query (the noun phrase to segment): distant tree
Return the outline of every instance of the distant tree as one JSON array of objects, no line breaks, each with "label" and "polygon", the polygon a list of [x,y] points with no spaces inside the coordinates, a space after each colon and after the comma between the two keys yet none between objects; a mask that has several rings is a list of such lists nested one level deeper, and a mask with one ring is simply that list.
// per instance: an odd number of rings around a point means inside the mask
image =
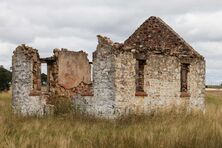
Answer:
[{"label": "distant tree", "polygon": [[0,93],[2,91],[6,91],[10,89],[10,86],[12,77],[12,73],[6,69],[2,66],[0,68]]},{"label": "distant tree", "polygon": [[47,83],[47,75],[44,73],[42,73],[41,76],[41,81],[42,85],[46,85]]}]

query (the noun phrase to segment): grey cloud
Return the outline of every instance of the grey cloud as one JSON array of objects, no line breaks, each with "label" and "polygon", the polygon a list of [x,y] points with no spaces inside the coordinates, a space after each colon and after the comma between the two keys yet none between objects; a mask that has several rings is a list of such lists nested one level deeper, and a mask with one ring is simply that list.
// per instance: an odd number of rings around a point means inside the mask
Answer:
[{"label": "grey cloud", "polygon": [[222,64],[220,57],[222,54],[222,31],[221,27],[222,23],[220,19],[222,16],[221,5],[222,7],[222,1],[216,0],[170,0],[166,1],[158,0],[153,1],[141,0],[82,0],[0,0],[0,7],[0,64],[2,63],[8,67],[11,63],[11,57],[12,51],[18,44],[25,43],[38,49],[42,57],[51,56],[53,48],[60,48],[62,47],[75,50],[84,50],[90,53],[88,57],[91,57],[91,53],[96,47],[97,42],[96,35],[100,34],[108,36],[114,41],[122,42],[130,35],[134,32],[137,27],[145,20],[152,15],[160,16],[165,21],[192,45],[199,52],[206,57],[207,63],[207,81],[219,82],[221,73],[220,69]]},{"label": "grey cloud", "polygon": [[212,41],[222,41],[222,29],[220,24],[222,24],[222,20],[220,19],[222,15],[222,10],[218,11],[206,12],[197,12],[189,13],[181,15],[176,15],[178,16],[171,17],[172,25],[172,26],[182,34],[183,34],[184,38],[191,42],[203,41],[207,42]]}]

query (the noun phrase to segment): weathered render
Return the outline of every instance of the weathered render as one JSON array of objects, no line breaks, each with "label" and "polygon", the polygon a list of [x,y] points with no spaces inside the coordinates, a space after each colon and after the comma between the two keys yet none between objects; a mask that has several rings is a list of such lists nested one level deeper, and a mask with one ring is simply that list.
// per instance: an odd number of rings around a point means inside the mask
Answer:
[{"label": "weathered render", "polygon": [[[114,43],[109,38],[98,35],[98,45],[96,50],[93,54],[93,61],[92,63],[87,58],[87,54],[81,51],[79,52],[69,51],[65,49],[55,49],[52,57],[40,59],[37,51],[24,45],[20,46],[15,50],[13,58],[13,105],[16,112],[21,112],[26,114],[39,113],[43,114],[47,112],[48,108],[52,103],[55,96],[64,96],[72,98],[74,107],[79,110],[99,117],[108,118],[115,118],[122,115],[130,114],[149,113],[161,109],[171,109],[182,108],[188,110],[204,110],[205,70],[205,59],[198,53],[164,22],[159,17],[150,17],[123,43]],[[39,68],[42,63],[47,63],[48,69],[48,84],[46,93],[41,90],[40,79],[40,72]],[[91,64],[93,64],[92,71],[91,75]],[[26,50],[30,52],[27,55]]]},{"label": "weathered render", "polygon": [[46,104],[45,99],[44,99],[39,95],[35,95],[37,92],[41,90],[40,73],[40,69],[39,64],[40,66],[39,55],[36,49],[23,45],[19,46],[18,46],[14,52],[12,66],[13,73],[12,74],[12,88],[13,106],[15,111],[21,113],[25,115],[29,115],[38,114],[40,115],[44,113],[44,108]]}]

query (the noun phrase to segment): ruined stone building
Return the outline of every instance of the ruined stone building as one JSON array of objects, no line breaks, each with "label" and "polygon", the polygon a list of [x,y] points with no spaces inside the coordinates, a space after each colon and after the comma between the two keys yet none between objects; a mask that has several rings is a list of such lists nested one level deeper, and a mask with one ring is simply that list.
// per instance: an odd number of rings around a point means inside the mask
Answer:
[{"label": "ruined stone building", "polygon": [[[188,109],[193,109],[204,110],[205,72],[205,62],[204,57],[199,54],[165,23],[159,17],[150,17],[127,39],[122,43],[115,43],[106,37],[98,36],[98,44],[97,48],[93,53],[93,61],[89,62],[86,52],[81,51],[77,52],[64,49],[54,49],[54,56],[47,58],[40,58],[37,50],[25,45],[18,46],[14,52],[12,64],[13,74],[13,106],[15,111],[26,115],[41,114],[45,114],[53,105],[53,99],[58,96],[72,97],[73,107],[81,111],[101,117],[112,118],[131,113],[147,113],[161,109],[184,106]],[[41,80],[40,76],[42,63],[47,63],[48,76],[47,90],[41,90]]]}]

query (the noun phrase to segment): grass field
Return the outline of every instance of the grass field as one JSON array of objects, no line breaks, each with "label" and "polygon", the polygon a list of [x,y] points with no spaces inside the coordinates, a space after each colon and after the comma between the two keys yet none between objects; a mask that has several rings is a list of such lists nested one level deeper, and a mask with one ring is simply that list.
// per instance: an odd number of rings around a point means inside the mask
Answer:
[{"label": "grass field", "polygon": [[51,148],[86,147],[94,147],[98,148],[103,147],[151,147],[155,148],[162,147],[162,148],[169,147],[198,147],[202,148],[207,147],[211,148],[215,147],[222,148],[222,92],[218,92],[207,92],[206,103],[207,109],[205,114],[171,113],[161,113],[150,116],[133,116],[115,121],[109,121],[90,118],[68,113],[55,116],[40,118],[34,118],[36,117],[29,118],[14,116],[11,110],[11,95],[8,93],[0,93],[0,148],[8,147],[13,148],[26,147],[30,148],[35,147]]}]

